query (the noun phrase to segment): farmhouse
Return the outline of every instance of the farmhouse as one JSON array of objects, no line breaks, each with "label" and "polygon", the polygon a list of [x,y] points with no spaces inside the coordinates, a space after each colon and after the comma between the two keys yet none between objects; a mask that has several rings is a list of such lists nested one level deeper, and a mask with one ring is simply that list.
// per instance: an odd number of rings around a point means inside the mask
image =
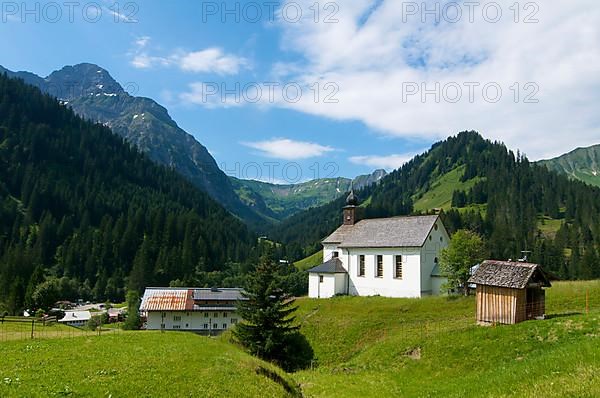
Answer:
[{"label": "farmhouse", "polygon": [[239,300],[245,300],[241,293],[241,289],[235,288],[147,288],[142,299],[140,310],[146,318],[146,328],[150,330],[180,330],[197,331],[210,333],[224,331],[234,325],[240,320],[236,312],[236,305]]},{"label": "farmhouse", "polygon": [[447,246],[450,238],[441,220],[438,215],[401,217],[357,220],[357,208],[358,200],[352,191],[343,210],[343,224],[332,234],[323,240],[323,253],[324,263],[309,270],[309,297],[318,298],[327,298],[339,294],[366,296],[377,295],[388,297],[421,297],[425,295],[436,295],[440,293],[442,284],[447,281],[439,272],[438,261],[441,249]]},{"label": "farmhouse", "polygon": [[518,262],[494,261],[489,260],[483,262],[468,281],[476,285],[477,307],[477,322],[482,323],[493,323],[512,324],[531,319],[541,318],[545,317],[545,292],[543,288],[552,286],[541,267],[537,264]]},{"label": "farmhouse", "polygon": [[64,317],[57,322],[71,326],[78,327],[85,326],[88,321],[92,318],[90,311],[66,311]]}]

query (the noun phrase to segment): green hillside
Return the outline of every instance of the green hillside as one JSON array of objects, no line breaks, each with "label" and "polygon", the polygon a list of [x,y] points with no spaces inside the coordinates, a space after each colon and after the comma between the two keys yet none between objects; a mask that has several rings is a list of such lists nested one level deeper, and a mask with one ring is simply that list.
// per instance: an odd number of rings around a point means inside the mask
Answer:
[{"label": "green hillside", "polygon": [[353,396],[375,397],[402,396],[460,397],[469,396],[565,396],[592,397],[600,394],[600,380],[595,376],[600,369],[600,349],[598,329],[600,325],[600,301],[596,298],[591,304],[595,310],[589,315],[558,315],[585,311],[585,290],[596,297],[600,297],[600,281],[572,283],[559,282],[547,291],[547,313],[554,317],[543,321],[532,321],[513,326],[481,327],[474,324],[475,301],[473,297],[449,301],[445,298],[401,299],[342,297],[329,300],[301,300],[303,331],[312,345],[318,362],[317,370],[300,372],[294,376],[302,384],[304,395],[322,397]]},{"label": "green hillside", "polygon": [[273,367],[246,354],[227,342],[185,333],[136,332],[122,333],[103,337],[73,338],[0,343],[0,352],[3,362],[0,372],[0,397],[48,397],[52,396],[95,397],[213,397],[219,396],[242,397],[283,397],[290,396],[282,385],[259,373],[261,368],[271,370],[287,378],[284,374]]},{"label": "green hillside", "polygon": [[[512,325],[487,327],[475,325],[475,297],[460,298],[431,297],[420,299],[393,299],[378,297],[339,297],[327,300],[299,299],[298,321],[316,356],[312,368],[289,375],[247,355],[231,343],[229,334],[216,338],[201,337],[190,333],[124,332],[107,335],[45,340],[5,341],[0,345],[0,397],[91,396],[136,397],[206,396],[265,397],[294,396],[300,388],[304,397],[467,397],[597,397],[600,393],[600,333],[600,281],[585,282],[554,282],[547,292],[546,304],[548,319]],[[589,295],[589,314],[585,313],[586,291]],[[268,378],[261,368],[273,371]]]},{"label": "green hillside", "polygon": [[[465,131],[433,145],[430,150],[416,157],[385,177],[377,184],[359,191],[361,218],[379,218],[431,212],[436,208],[442,208],[444,223],[450,233],[460,229],[468,229],[476,232],[484,238],[490,257],[501,259],[517,258],[525,250],[531,251],[531,261],[543,264],[547,270],[564,279],[592,279],[600,277],[600,189],[572,179],[531,162],[521,154],[508,149],[502,143],[486,140],[477,132]],[[270,231],[269,237],[285,244],[289,257],[295,260],[304,258],[320,249],[320,241],[340,226],[343,197],[326,205],[299,213],[285,220]]]},{"label": "green hillside", "polygon": [[305,271],[323,263],[323,251],[320,250],[312,255],[305,258],[301,260],[296,262],[295,265],[299,270]]},{"label": "green hillside", "polygon": [[543,160],[537,163],[545,166],[549,169],[557,172],[566,174],[571,178],[582,181],[595,186],[600,186],[600,144],[585,148],[580,148],[556,158],[548,160]]},{"label": "green hillside", "polygon": [[413,197],[414,202],[413,206],[415,211],[428,211],[432,209],[440,208],[448,211],[452,205],[452,199],[454,191],[461,191],[466,192],[481,180],[481,178],[473,178],[463,182],[462,180],[465,170],[464,165],[452,170],[436,179],[424,193],[418,194]]},{"label": "green hillside", "polygon": [[[229,261],[244,262],[255,245],[255,238],[241,221],[233,216],[205,193],[171,169],[157,165],[104,126],[83,120],[53,98],[20,81],[0,75],[0,309],[14,315],[28,307],[48,307],[58,300],[98,300],[125,301],[125,287],[141,290],[148,285],[168,286],[172,280],[188,278],[203,272],[221,271]],[[33,296],[37,288],[49,291],[46,302],[33,302]]]}]

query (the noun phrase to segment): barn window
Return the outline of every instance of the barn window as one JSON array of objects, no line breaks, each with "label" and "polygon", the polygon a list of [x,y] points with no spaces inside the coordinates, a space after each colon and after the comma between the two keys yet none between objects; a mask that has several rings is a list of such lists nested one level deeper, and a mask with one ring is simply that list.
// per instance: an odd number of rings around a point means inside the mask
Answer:
[{"label": "barn window", "polygon": [[360,255],[359,258],[359,265],[358,276],[363,277],[365,276],[365,257],[364,255]]},{"label": "barn window", "polygon": [[208,318],[209,317],[209,313],[207,312],[205,312],[204,315],[205,318]]},{"label": "barn window", "polygon": [[227,329],[227,325],[225,322],[223,325],[223,329]]},{"label": "barn window", "polygon": [[323,275],[319,275],[319,283],[323,283],[324,279]]},{"label": "barn window", "polygon": [[377,255],[376,268],[376,277],[381,278],[383,277],[383,256],[381,255]]},{"label": "barn window", "polygon": [[213,329],[218,329],[218,324],[216,323],[213,324]]},{"label": "barn window", "polygon": [[178,322],[181,321],[181,316],[174,316],[173,318],[174,322]]},{"label": "barn window", "polygon": [[438,225],[436,223],[434,226],[435,231],[439,230],[438,229]]},{"label": "barn window", "polygon": [[400,279],[402,279],[403,275],[403,271],[402,266],[403,268],[402,260],[402,256],[400,255],[396,255],[395,258],[395,278]]},{"label": "barn window", "polygon": [[179,325],[173,325],[173,329],[179,329],[182,327]]},{"label": "barn window", "polygon": [[223,318],[227,318],[228,317],[228,313],[226,312],[223,313]]},{"label": "barn window", "polygon": [[208,329],[209,328],[209,324],[204,324],[204,329]]},{"label": "barn window", "polygon": [[334,258],[338,258],[339,256],[339,252],[335,251],[332,253],[333,257]]},{"label": "barn window", "polygon": [[440,242],[443,242],[443,238],[444,237],[440,236]]}]

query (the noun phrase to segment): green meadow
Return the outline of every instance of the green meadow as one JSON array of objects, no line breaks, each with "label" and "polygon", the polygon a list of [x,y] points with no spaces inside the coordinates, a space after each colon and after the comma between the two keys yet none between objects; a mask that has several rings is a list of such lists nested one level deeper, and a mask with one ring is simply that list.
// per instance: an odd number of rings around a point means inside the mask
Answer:
[{"label": "green meadow", "polygon": [[[45,397],[49,396],[96,397],[173,397],[190,396],[277,397],[282,396],[339,397],[597,397],[600,392],[600,281],[588,282],[556,282],[547,292],[547,319],[506,326],[477,326],[474,319],[475,301],[473,297],[408,299],[390,299],[378,297],[338,297],[328,300],[299,299],[297,318],[315,353],[313,368],[289,374],[248,355],[230,341],[229,335],[211,338],[180,332],[123,332],[76,337],[2,341],[0,345],[0,397]],[[586,291],[590,311],[586,314]]]}]

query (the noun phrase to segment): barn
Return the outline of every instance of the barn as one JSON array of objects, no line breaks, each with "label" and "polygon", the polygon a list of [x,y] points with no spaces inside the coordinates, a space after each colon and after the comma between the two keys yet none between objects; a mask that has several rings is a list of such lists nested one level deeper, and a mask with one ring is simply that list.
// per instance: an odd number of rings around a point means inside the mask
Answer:
[{"label": "barn", "polygon": [[477,310],[476,314],[478,323],[490,323],[513,324],[527,320],[543,318],[545,314],[545,292],[543,288],[552,287],[540,265],[531,263],[487,260],[482,263],[469,280],[469,283],[476,285]]}]

